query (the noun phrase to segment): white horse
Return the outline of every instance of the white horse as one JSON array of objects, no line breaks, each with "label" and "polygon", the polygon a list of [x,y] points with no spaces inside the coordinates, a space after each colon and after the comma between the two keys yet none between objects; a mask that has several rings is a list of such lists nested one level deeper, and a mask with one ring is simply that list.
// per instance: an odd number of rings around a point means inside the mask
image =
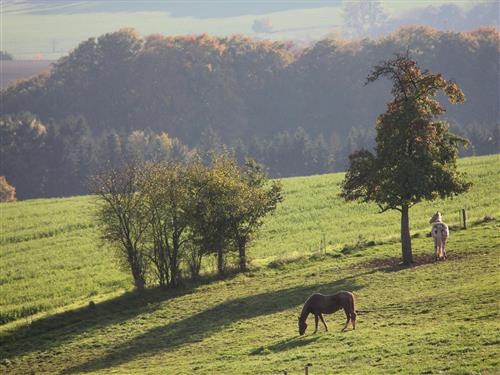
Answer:
[{"label": "white horse", "polygon": [[436,260],[442,259],[446,259],[446,253],[445,248],[446,242],[449,236],[449,230],[448,225],[442,222],[442,214],[438,211],[432,217],[429,222],[432,224],[432,228],[431,235],[434,240],[435,248],[435,256]]}]

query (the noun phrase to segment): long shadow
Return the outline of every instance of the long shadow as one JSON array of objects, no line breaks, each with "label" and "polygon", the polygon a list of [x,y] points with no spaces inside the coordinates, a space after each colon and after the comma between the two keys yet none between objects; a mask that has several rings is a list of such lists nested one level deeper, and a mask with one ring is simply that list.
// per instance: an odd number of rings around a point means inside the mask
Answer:
[{"label": "long shadow", "polygon": [[53,315],[33,321],[31,324],[22,325],[0,334],[0,358],[11,358],[37,351],[45,351],[63,345],[74,337],[84,332],[123,322],[145,313],[149,313],[158,309],[162,302],[191,293],[199,286],[208,282],[206,281],[188,284],[177,289],[164,289],[160,288],[148,289],[140,293],[136,292],[128,292],[118,297],[109,300]]},{"label": "long shadow", "polygon": [[[321,336],[312,336],[305,338],[298,336],[287,339],[283,340],[275,344],[265,347],[270,351],[274,353],[279,352],[286,351],[295,348],[308,345],[313,342],[317,341]],[[251,354],[261,354],[259,349],[254,350]]]},{"label": "long shadow", "polygon": [[[71,374],[90,371],[97,371],[123,364],[133,360],[138,357],[151,356],[159,352],[167,352],[172,351],[181,346],[191,343],[198,342],[237,321],[275,313],[301,305],[312,292],[319,291],[330,293],[343,289],[352,291],[363,288],[355,283],[356,275],[327,284],[304,286],[275,291],[228,301],[189,317],[166,325],[154,328],[125,343],[118,345],[109,351],[105,356],[91,360],[82,364],[66,369],[62,374]],[[280,350],[284,350],[288,345],[295,345],[285,343]]]},{"label": "long shadow", "polygon": [[[409,269],[417,267],[424,265],[437,264],[443,261],[435,261],[434,255],[429,253],[430,254],[421,254],[413,256],[413,263],[410,265],[406,265],[402,263],[400,257],[380,258],[373,259],[367,262],[364,262],[359,265],[364,268],[370,268],[374,271],[378,271],[387,273],[391,273]],[[454,261],[458,260],[471,255],[466,253],[466,255],[458,253],[459,254],[448,254],[447,262]]]}]

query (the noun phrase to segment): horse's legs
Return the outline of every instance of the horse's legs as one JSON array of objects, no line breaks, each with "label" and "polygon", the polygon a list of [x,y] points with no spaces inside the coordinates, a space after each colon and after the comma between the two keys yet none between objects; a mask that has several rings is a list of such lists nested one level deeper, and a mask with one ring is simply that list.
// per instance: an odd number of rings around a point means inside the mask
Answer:
[{"label": "horse's legs", "polygon": [[319,317],[321,320],[324,326],[326,331],[328,332],[328,327],[326,323],[322,314],[320,312]]},{"label": "horse's legs", "polygon": [[342,330],[340,331],[343,332],[347,329],[347,327],[350,321],[350,314],[348,310],[344,309],[346,316],[347,319],[345,324]]},{"label": "horse's legs", "polygon": [[446,259],[446,254],[445,249],[446,239],[442,236],[441,235],[440,244],[440,257],[442,260]]},{"label": "horse's legs", "polygon": [[354,330],[355,330],[356,322],[357,315],[355,311],[353,311],[350,313],[353,329]]},{"label": "horse's legs", "polygon": [[438,238],[434,236],[433,236],[435,248],[435,260],[437,261],[439,258],[439,251]]},{"label": "horse's legs", "polygon": [[315,314],[314,316],[315,318],[315,329],[314,334],[316,334],[318,330],[318,315]]}]

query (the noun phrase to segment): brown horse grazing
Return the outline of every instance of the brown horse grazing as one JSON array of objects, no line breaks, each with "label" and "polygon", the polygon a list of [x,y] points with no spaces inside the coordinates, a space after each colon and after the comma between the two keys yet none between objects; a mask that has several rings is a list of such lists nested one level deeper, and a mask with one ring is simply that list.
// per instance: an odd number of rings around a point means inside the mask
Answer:
[{"label": "brown horse grazing", "polygon": [[333,313],[341,309],[344,309],[347,319],[347,320],[341,332],[345,331],[350,321],[352,321],[353,331],[355,328],[357,315],[355,309],[355,303],[354,296],[351,292],[341,291],[332,295],[325,295],[317,293],[310,296],[306,301],[304,305],[300,316],[298,320],[299,332],[300,336],[304,334],[307,328],[306,319],[311,312],[315,317],[315,329],[314,333],[317,333],[318,327],[318,318],[320,319],[325,327],[326,331],[328,331],[328,327],[322,315],[324,313],[328,314]]}]

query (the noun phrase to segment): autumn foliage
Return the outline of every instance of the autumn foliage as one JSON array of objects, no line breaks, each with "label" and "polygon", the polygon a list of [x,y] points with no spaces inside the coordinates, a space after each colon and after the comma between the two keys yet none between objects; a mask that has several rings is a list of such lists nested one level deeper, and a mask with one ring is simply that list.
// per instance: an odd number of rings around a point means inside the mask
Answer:
[{"label": "autumn foliage", "polygon": [[[255,39],[240,35],[221,37],[206,35],[167,36],[161,35],[141,36],[129,29],[108,33],[82,42],[71,52],[57,61],[49,73],[15,83],[1,92],[2,114],[0,121],[0,139],[12,139],[22,113],[29,112],[47,131],[34,138],[32,133],[26,132],[11,142],[4,142],[0,149],[1,175],[6,175],[16,187],[19,199],[84,194],[86,178],[108,160],[116,160],[131,154],[150,159],[169,153],[179,160],[197,151],[203,152],[226,145],[233,148],[240,164],[249,157],[266,166],[271,177],[306,175],[346,170],[348,155],[359,148],[372,148],[374,135],[373,120],[390,99],[389,84],[363,86],[364,78],[371,67],[395,53],[407,50],[420,64],[451,78],[467,93],[467,102],[459,106],[447,106],[446,115],[454,132],[471,140],[472,146],[461,155],[480,155],[498,152],[499,52],[499,32],[492,28],[466,32],[438,31],[429,27],[411,26],[376,39],[348,40],[327,38],[307,46],[284,42]],[[173,142],[170,152],[162,153],[161,136],[166,133]],[[423,104],[434,110],[439,112],[439,103],[431,101]],[[21,159],[30,160],[31,167],[27,172]],[[451,96],[455,87],[450,84],[445,89]]]},{"label": "autumn foliage", "polygon": [[16,199],[16,190],[14,187],[9,184],[5,177],[6,176],[0,176],[0,202],[8,202],[15,201]]},{"label": "autumn foliage", "polygon": [[374,82],[381,78],[388,78],[393,84],[392,91],[393,99],[387,106],[387,111],[378,117],[376,125],[376,145],[374,153],[366,150],[360,150],[350,155],[350,167],[343,182],[341,195],[347,200],[373,201],[378,204],[382,212],[391,209],[401,211],[401,233],[403,261],[408,264],[412,263],[411,241],[409,229],[409,208],[423,200],[432,200],[438,197],[445,198],[467,191],[470,185],[458,171],[456,163],[459,145],[466,145],[469,141],[450,132],[448,124],[438,118],[445,111],[442,105],[435,97],[440,93],[444,94],[452,104],[465,102],[465,95],[455,82],[445,80],[441,74],[435,74],[419,68],[416,62],[407,55],[398,55],[394,58],[374,67],[366,82]]},{"label": "autumn foliage", "polygon": [[148,284],[176,288],[187,275],[193,279],[198,278],[202,269],[203,259],[212,256],[216,258],[218,275],[223,275],[228,269],[229,256],[234,253],[238,259],[237,268],[241,271],[246,271],[248,262],[247,247],[256,234],[265,216],[273,211],[283,199],[279,182],[269,183],[262,169],[258,164],[249,161],[244,167],[239,167],[235,160],[227,154],[218,155],[214,154],[209,165],[196,158],[187,164],[172,162],[125,163],[120,166],[110,167],[92,178],[91,192],[96,194],[98,203],[98,219],[101,225],[103,240],[111,246],[124,268],[131,272],[136,289],[142,289]]}]

